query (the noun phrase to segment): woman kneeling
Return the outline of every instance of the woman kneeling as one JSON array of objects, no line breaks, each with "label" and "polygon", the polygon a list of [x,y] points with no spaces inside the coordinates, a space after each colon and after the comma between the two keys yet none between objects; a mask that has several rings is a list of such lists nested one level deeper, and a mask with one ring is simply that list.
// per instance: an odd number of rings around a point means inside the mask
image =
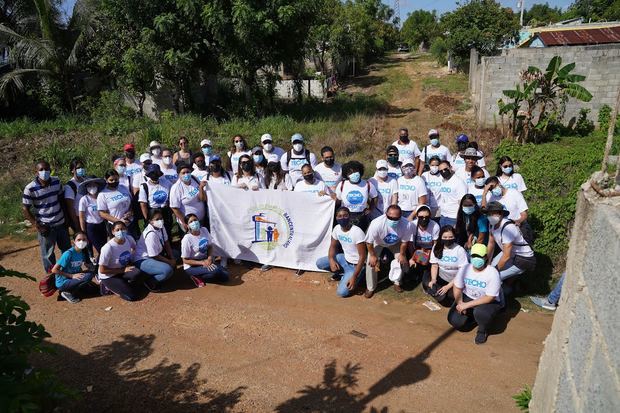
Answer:
[{"label": "woman kneeling", "polygon": [[206,282],[226,282],[230,279],[227,269],[220,265],[215,263],[215,258],[213,255],[213,247],[210,233],[206,227],[202,227],[196,215],[192,214],[188,214],[185,219],[189,229],[188,233],[183,237],[181,245],[181,256],[183,260],[184,271],[198,287],[203,287]]},{"label": "woman kneeling", "polygon": [[149,276],[144,283],[149,290],[155,292],[160,290],[161,284],[172,276],[176,267],[176,260],[172,251],[167,232],[164,226],[164,219],[162,210],[158,209],[151,209],[148,215],[149,222],[138,241],[135,254],[136,258],[135,264],[141,271]]}]

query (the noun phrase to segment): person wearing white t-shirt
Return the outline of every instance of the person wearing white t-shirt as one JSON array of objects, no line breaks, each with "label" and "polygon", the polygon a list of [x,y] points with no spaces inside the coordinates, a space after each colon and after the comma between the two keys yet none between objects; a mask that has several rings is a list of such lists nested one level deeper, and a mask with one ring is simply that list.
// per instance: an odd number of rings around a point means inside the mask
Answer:
[{"label": "person wearing white t-shirt", "polygon": [[362,179],[364,172],[364,167],[359,161],[350,161],[342,166],[344,180],[337,185],[336,190],[336,198],[340,201],[341,205],[349,209],[352,223],[357,226],[363,231],[367,229],[369,222],[369,215],[371,210],[374,209],[378,195],[376,188],[367,181]]},{"label": "person wearing white t-shirt", "polygon": [[282,171],[280,162],[269,162],[267,165],[265,179],[264,177],[265,185],[266,189],[269,189],[283,191],[292,191],[294,188],[294,184],[289,174]]},{"label": "person wearing white t-shirt", "polygon": [[430,141],[430,144],[425,146],[421,151],[421,159],[420,166],[418,174],[421,176],[424,170],[424,165],[429,163],[431,158],[436,157],[440,160],[445,160],[452,164],[452,155],[447,147],[441,144],[439,138],[439,132],[435,129],[431,129],[428,133],[428,137]]},{"label": "person wearing white t-shirt", "polygon": [[326,146],[321,149],[321,156],[323,161],[314,168],[315,173],[318,175],[319,179],[323,181],[334,193],[337,185],[343,180],[342,171],[342,167],[339,163],[335,162],[334,150],[330,146]]},{"label": "person wearing white t-shirt", "polygon": [[[219,155],[215,155],[211,158],[211,162],[208,168],[207,172],[199,182],[205,182],[221,184],[226,185],[231,185],[232,177],[230,173],[224,169],[221,163],[221,159]],[[192,173],[193,177],[196,171],[195,169]]]},{"label": "person wearing white t-shirt", "polygon": [[465,167],[464,152],[469,148],[475,149],[478,159],[475,164],[483,169],[486,165],[484,158],[484,154],[478,150],[477,143],[472,141],[470,143],[468,136],[464,134],[461,134],[456,137],[457,151],[453,156],[452,167],[455,172],[459,169]]},{"label": "person wearing white t-shirt", "polygon": [[442,176],[439,173],[439,166],[440,160],[438,157],[434,156],[429,159],[429,170],[422,174],[422,178],[424,181],[427,189],[428,201],[428,205],[431,210],[431,217],[435,219],[438,215],[439,209],[439,199],[441,195],[441,187],[443,180]]},{"label": "person wearing white t-shirt", "polygon": [[429,261],[431,250],[439,236],[440,230],[439,225],[435,221],[431,219],[431,209],[426,205],[419,205],[415,212],[415,218],[411,223],[411,237],[408,251],[410,256],[409,264],[412,268],[411,275],[414,281],[418,282],[427,277],[431,269]]},{"label": "person wearing white t-shirt", "polygon": [[281,148],[273,145],[273,139],[270,134],[266,133],[261,136],[260,142],[263,149],[263,153],[268,163],[271,162],[279,162],[282,156],[286,152]]},{"label": "person wearing white t-shirt", "polygon": [[[456,170],[455,174],[464,181],[466,185],[472,184],[471,173],[475,166],[479,166],[475,163],[480,159],[478,152],[473,148],[467,148],[463,155],[462,155],[465,161],[465,166]],[[483,171],[486,178],[490,176],[489,172],[484,168],[480,167]]]},{"label": "person wearing white t-shirt", "polygon": [[483,194],[485,190],[486,178],[483,170],[477,166],[473,166],[471,172],[471,182],[468,186],[468,193],[474,196],[478,205],[482,205]]},{"label": "person wearing white t-shirt", "polygon": [[162,164],[162,149],[161,144],[157,141],[154,140],[150,142],[149,147],[149,155],[150,153],[152,163],[161,166]]},{"label": "person wearing white t-shirt", "polygon": [[399,152],[397,146],[392,145],[387,148],[386,154],[386,158],[388,165],[388,176],[393,179],[397,179],[402,176],[402,169],[401,171],[402,164],[399,160]]},{"label": "person wearing white t-shirt", "polygon": [[228,158],[228,164],[226,169],[234,174],[238,171],[239,167],[239,161],[242,156],[252,156],[251,150],[248,146],[246,139],[240,135],[235,135],[232,140],[233,145],[227,154]]},{"label": "person wearing white t-shirt", "polygon": [[[329,250],[327,257],[322,257],[317,260],[316,265],[319,269],[333,272],[332,279],[335,280],[338,273],[342,273],[337,290],[337,294],[341,297],[347,297],[353,294],[362,278],[362,271],[364,268],[366,260],[366,255],[365,234],[360,228],[352,224],[350,217],[350,211],[345,207],[340,207],[336,214],[336,220],[337,224],[332,231],[332,237]],[[339,254],[338,250],[339,244],[343,252]]]},{"label": "person wearing white t-shirt", "polygon": [[176,183],[178,179],[178,175],[177,168],[173,165],[172,160],[173,155],[171,149],[164,149],[162,152],[162,163],[160,167],[163,174],[162,179],[165,184],[169,187]]},{"label": "person wearing white t-shirt", "polygon": [[99,253],[107,241],[107,234],[106,225],[102,217],[99,215],[97,207],[97,198],[98,194],[105,186],[105,180],[98,178],[86,179],[78,188],[78,192],[83,195],[80,200],[78,208],[79,212],[80,228],[87,236],[93,248]]},{"label": "person wearing white t-shirt", "polygon": [[422,285],[425,292],[430,295],[443,305],[450,306],[454,299],[452,288],[454,284],[454,278],[458,272],[458,270],[469,263],[467,253],[463,247],[457,244],[454,228],[446,226],[441,228],[439,237],[431,252],[430,258],[431,270],[425,276],[422,281]]},{"label": "person wearing white t-shirt", "polygon": [[403,176],[398,179],[398,204],[403,213],[403,217],[406,219],[413,220],[413,212],[417,207],[419,205],[427,203],[427,191],[425,183],[420,177],[415,175],[415,168],[412,160],[406,160],[402,167]]},{"label": "person wearing white t-shirt", "polygon": [[319,180],[315,175],[312,166],[307,164],[302,167],[301,171],[302,175],[302,180],[297,182],[294,187],[294,191],[296,192],[312,194],[316,196],[328,196],[335,200],[337,196],[332,192],[330,190],[323,181]]},{"label": "person wearing white t-shirt", "polygon": [[119,186],[119,178],[118,173],[114,170],[110,170],[105,173],[104,177],[106,182],[106,187],[97,194],[97,210],[102,219],[107,221],[106,227],[109,233],[111,229],[111,225],[117,221],[122,221],[127,225],[132,236],[137,235],[137,227],[135,218],[132,207],[132,197],[125,187]]},{"label": "person wearing white t-shirt", "polygon": [[503,291],[508,294],[511,288],[511,284],[515,281],[515,277],[529,270],[533,270],[536,265],[536,259],[533,251],[530,245],[525,240],[519,227],[512,221],[507,218],[508,211],[506,211],[501,203],[495,202],[489,202],[485,210],[487,215],[490,227],[489,251],[492,255],[496,244],[501,251],[493,260],[492,264],[500,273],[501,280],[506,283],[508,288]]},{"label": "person wearing white t-shirt", "polygon": [[488,264],[487,246],[480,244],[474,244],[471,250],[472,262],[460,268],[455,276],[453,290],[454,302],[448,314],[448,321],[456,330],[465,331],[473,324],[478,324],[478,330],[474,342],[478,344],[486,343],[488,336],[488,329],[501,307],[500,299],[501,291],[501,282],[499,274],[496,269]]},{"label": "person wearing white t-shirt", "polygon": [[168,182],[162,179],[163,174],[158,164],[153,164],[148,167],[146,174],[147,181],[140,186],[138,197],[140,208],[146,224],[150,211],[156,209],[162,210],[166,229],[170,234],[173,222],[172,217],[172,212],[169,206],[170,190],[170,186],[168,186]]},{"label": "person wearing white t-shirt", "polygon": [[374,186],[378,194],[376,205],[372,208],[370,216],[371,220],[376,218],[384,214],[390,205],[396,205],[398,202],[398,182],[396,178],[391,178],[388,174],[388,162],[385,160],[378,160],[376,163],[376,171],[374,177],[369,179],[370,184]]},{"label": "person wearing white t-shirt", "polygon": [[403,271],[406,272],[409,270],[409,263],[407,259],[407,251],[411,237],[411,223],[403,217],[402,211],[398,205],[391,205],[387,210],[385,214],[371,221],[365,239],[368,256],[366,264],[366,279],[367,289],[363,296],[371,299],[377,286],[378,276],[378,271],[380,264],[380,258],[384,249],[388,249],[393,254],[394,258],[390,263],[389,279],[394,283],[394,289],[399,293],[403,291],[401,285]]},{"label": "person wearing white t-shirt", "polygon": [[238,160],[238,168],[237,172],[233,174],[231,185],[233,187],[240,188],[246,190],[251,190],[256,191],[265,187],[262,177],[256,172],[255,165],[251,155],[242,155]]},{"label": "person wearing white t-shirt", "polygon": [[408,160],[414,162],[415,170],[418,171],[420,166],[420,159],[421,153],[419,148],[416,142],[410,140],[409,134],[407,128],[401,128],[399,131],[399,139],[392,144],[394,146],[398,149],[399,155],[399,161],[403,163]]},{"label": "person wearing white t-shirt", "polygon": [[439,173],[442,177],[442,181],[440,190],[439,207],[441,217],[439,222],[441,227],[448,225],[455,227],[460,203],[462,198],[467,192],[467,186],[464,181],[457,176],[451,169],[448,161],[441,161],[439,165]]},{"label": "person wearing white t-shirt", "polygon": [[152,166],[152,162],[150,154],[145,153],[140,156],[140,163],[143,167],[131,177],[131,193],[137,198],[141,184],[146,182],[149,180],[146,176],[146,171],[151,164]]},{"label": "person wearing white t-shirt", "polygon": [[72,177],[63,188],[64,190],[64,197],[66,208],[66,213],[69,218],[69,224],[74,231],[78,231],[80,229],[79,220],[79,212],[78,208],[80,199],[83,195],[78,194],[78,186],[85,180],[86,174],[86,170],[84,162],[76,158],[71,160],[69,168]]},{"label": "person wearing white t-shirt", "polygon": [[191,166],[187,164],[181,164],[178,168],[179,179],[172,187],[170,191],[170,206],[174,214],[179,225],[184,232],[188,231],[185,216],[189,214],[193,214],[197,216],[200,221],[203,223],[206,215],[205,205],[206,197],[204,189],[206,181],[199,182],[191,173]]},{"label": "person wearing white t-shirt", "polygon": [[107,295],[112,293],[127,301],[134,301],[138,298],[136,289],[134,286],[140,275],[140,270],[133,266],[133,256],[136,246],[135,240],[128,234],[127,227],[122,221],[116,221],[111,228],[112,237],[102,248],[101,252],[98,259],[98,273],[97,277],[100,282],[101,295]]},{"label": "person wearing white t-shirt", "polygon": [[135,253],[135,265],[144,273],[150,276],[144,283],[150,291],[157,291],[161,288],[161,284],[172,276],[176,267],[176,260],[172,251],[167,232],[164,226],[164,221],[162,211],[157,209],[152,209],[149,213],[149,221],[137,243]]},{"label": "person wearing white t-shirt", "polygon": [[481,205],[484,209],[490,202],[494,201],[498,202],[504,206],[508,212],[508,218],[514,221],[519,226],[527,226],[528,210],[528,206],[521,192],[514,189],[507,189],[501,185],[498,177],[494,176],[486,180],[485,188]]},{"label": "person wearing white t-shirt", "polygon": [[302,174],[301,170],[302,166],[309,164],[314,168],[317,164],[316,155],[305,147],[304,138],[299,132],[292,135],[291,140],[292,148],[287,152],[282,155],[280,159],[282,170],[288,172],[293,182],[296,183],[302,179]]},{"label": "person wearing white t-shirt", "polygon": [[135,160],[136,154],[135,149],[135,145],[131,143],[126,143],[123,148],[126,166],[125,175],[132,178],[134,174],[139,173],[142,169],[141,162]]},{"label": "person wearing white t-shirt", "polygon": [[[197,152],[192,155],[192,175],[201,182],[209,174],[209,170],[211,165],[207,165],[205,161],[206,157],[202,152]],[[218,156],[218,154],[213,156]]]},{"label": "person wearing white t-shirt", "polygon": [[507,156],[504,156],[499,159],[498,166],[496,173],[501,185],[508,189],[514,189],[520,192],[524,192],[527,188],[521,174],[514,172],[514,164],[511,158]]},{"label": "person wearing white t-shirt", "polygon": [[212,238],[207,228],[202,226],[197,216],[193,214],[189,214],[185,217],[188,227],[188,231],[183,238],[181,244],[181,257],[183,261],[184,272],[190,277],[197,287],[203,287],[208,282],[219,282],[224,283],[229,280],[229,275],[228,270],[220,264],[216,263],[216,258],[213,254],[214,251]]}]

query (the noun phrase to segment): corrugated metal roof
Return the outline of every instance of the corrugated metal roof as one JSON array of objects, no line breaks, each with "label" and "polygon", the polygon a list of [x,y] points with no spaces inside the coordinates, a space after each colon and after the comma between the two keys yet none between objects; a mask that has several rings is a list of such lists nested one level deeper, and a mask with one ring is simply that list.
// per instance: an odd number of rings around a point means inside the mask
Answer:
[{"label": "corrugated metal roof", "polygon": [[599,44],[620,43],[620,26],[604,28],[580,29],[568,30],[546,31],[535,34],[543,41],[546,46],[579,45],[590,45]]}]

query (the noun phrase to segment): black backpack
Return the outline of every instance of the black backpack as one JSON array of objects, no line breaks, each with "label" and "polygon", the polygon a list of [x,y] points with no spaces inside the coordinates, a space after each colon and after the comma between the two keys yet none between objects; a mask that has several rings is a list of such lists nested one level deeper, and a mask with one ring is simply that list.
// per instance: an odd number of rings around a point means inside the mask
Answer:
[{"label": "black backpack", "polygon": [[521,234],[526,243],[524,244],[513,243],[514,246],[528,246],[531,248],[534,241],[533,231],[527,221],[524,221],[521,226],[517,226],[513,220],[508,219],[502,226],[500,232],[500,241],[503,245],[502,239],[504,228],[509,225],[513,224]]},{"label": "black backpack", "polygon": [[[287,154],[287,168],[290,163],[292,158],[292,154],[293,150],[291,149],[290,149]],[[305,158],[308,164],[311,164],[310,159],[310,150],[306,149],[305,150]],[[297,159],[299,159],[298,157]]]}]

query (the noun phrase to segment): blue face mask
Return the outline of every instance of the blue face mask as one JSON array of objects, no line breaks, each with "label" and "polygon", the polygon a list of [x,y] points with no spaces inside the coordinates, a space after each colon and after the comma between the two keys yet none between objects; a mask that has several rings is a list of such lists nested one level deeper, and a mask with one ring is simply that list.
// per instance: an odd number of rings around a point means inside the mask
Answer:
[{"label": "blue face mask", "polygon": [[513,171],[513,168],[511,167],[505,167],[507,168],[502,168],[502,172],[507,175],[511,175]]},{"label": "blue face mask", "polygon": [[349,178],[350,182],[354,183],[355,184],[360,182],[361,178],[361,174],[359,172],[355,172],[351,174],[350,173]]},{"label": "blue face mask", "polygon": [[474,267],[474,268],[478,269],[482,268],[485,264],[485,260],[484,258],[476,257],[472,257],[471,262]]},{"label": "blue face mask", "polygon": [[491,192],[493,196],[500,197],[502,196],[502,190],[500,186],[493,188]]},{"label": "blue face mask", "polygon": [[396,221],[388,219],[387,221],[388,225],[392,228],[396,228],[398,226],[399,220]]},{"label": "blue face mask", "polygon": [[182,181],[186,183],[189,183],[191,180],[191,174],[189,173],[186,174],[181,176]]},{"label": "blue face mask", "polygon": [[202,148],[202,150],[203,154],[208,156],[209,155],[212,153],[212,147],[206,147]]},{"label": "blue face mask", "polygon": [[193,221],[187,225],[191,231],[198,231],[201,227],[201,226],[200,222],[196,220],[197,221]]},{"label": "blue face mask", "polygon": [[116,172],[117,171],[119,175],[124,175],[124,174],[126,171],[126,167],[124,166],[117,166],[116,168]]},{"label": "blue face mask", "polygon": [[38,171],[38,178],[42,180],[42,181],[46,181],[50,179],[51,173],[49,170],[41,170],[43,171]]},{"label": "blue face mask", "polygon": [[124,240],[126,237],[127,233],[128,232],[124,230],[120,230],[116,232],[115,231],[114,235],[117,240]]},{"label": "blue face mask", "polygon": [[257,164],[262,162],[264,158],[263,155],[253,155],[253,159],[256,165]]},{"label": "blue face mask", "polygon": [[465,215],[470,215],[474,213],[476,208],[473,206],[463,206],[462,209],[463,213],[467,214]]},{"label": "blue face mask", "polygon": [[336,219],[336,221],[341,227],[345,227],[345,228],[349,226],[350,222],[350,218],[348,217],[346,218],[344,218]]},{"label": "blue face mask", "polygon": [[76,176],[79,177],[84,177],[86,175],[86,171],[85,168],[77,168],[76,171]]},{"label": "blue face mask", "polygon": [[434,147],[440,146],[438,145],[440,144],[439,140],[440,139],[434,138],[430,140],[431,145]]}]

